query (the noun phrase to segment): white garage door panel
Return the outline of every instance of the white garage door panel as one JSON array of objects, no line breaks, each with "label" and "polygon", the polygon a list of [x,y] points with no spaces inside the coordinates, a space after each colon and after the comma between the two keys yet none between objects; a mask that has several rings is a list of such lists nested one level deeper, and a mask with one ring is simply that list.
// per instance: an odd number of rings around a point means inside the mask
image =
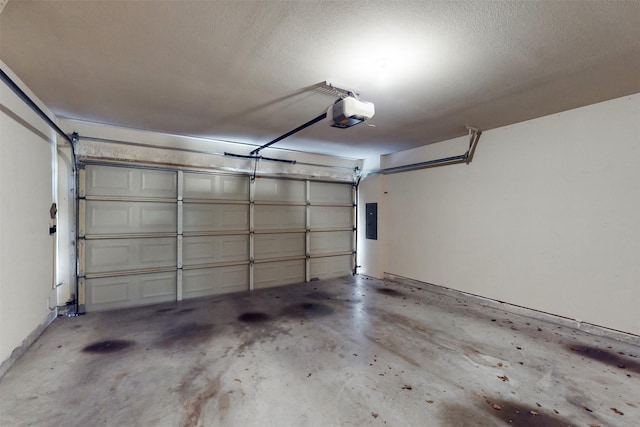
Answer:
[{"label": "white garage door panel", "polygon": [[176,266],[177,252],[177,245],[176,238],[142,238],[138,239],[119,239],[97,240],[87,240],[85,244],[85,270],[87,274],[133,270]]},{"label": "white garage door panel", "polygon": [[114,167],[89,165],[86,169],[86,194],[90,196],[117,197],[158,198],[175,198],[177,194],[177,172]]},{"label": "white garage door panel", "polygon": [[353,227],[353,208],[349,207],[314,206],[311,206],[310,219],[311,228],[314,229],[349,228]]},{"label": "white garage door panel", "polygon": [[353,185],[316,182],[310,182],[310,199],[311,203],[352,204],[353,190]]},{"label": "white garage door panel", "polygon": [[254,289],[260,289],[284,285],[303,282],[305,281],[305,260],[290,260],[292,261],[273,262],[261,263],[255,264],[254,271],[255,280]]},{"label": "white garage door panel", "polygon": [[352,266],[352,255],[342,255],[344,256],[329,257],[310,259],[310,277],[312,278],[325,279],[350,275]]},{"label": "white garage door panel", "polygon": [[223,204],[209,204],[185,203],[183,206],[183,232],[229,231],[248,230],[249,226],[249,205]]},{"label": "white garage door panel", "polygon": [[249,290],[249,273],[247,264],[238,266],[228,266],[202,269],[186,270],[183,273],[183,298],[191,298]]},{"label": "white garage door panel", "polygon": [[184,173],[184,183],[183,198],[206,199],[235,200],[249,200],[249,181],[247,177],[241,176],[215,175],[211,175],[191,173]]},{"label": "white garage door panel", "polygon": [[268,205],[255,205],[255,229],[259,231],[262,230],[274,230],[305,229],[305,206],[290,206]]},{"label": "white garage door panel", "polygon": [[169,203],[143,202],[103,201],[86,201],[86,234],[119,234],[165,232],[176,232],[177,209],[175,204]]},{"label": "white garage door panel", "polygon": [[276,178],[257,178],[254,186],[247,175],[171,170],[156,170],[134,165],[88,164],[80,175],[79,265],[80,279],[84,285],[84,306],[87,311],[106,310],[265,288],[303,282],[308,278],[331,278],[352,274],[354,213],[352,184]]},{"label": "white garage door panel", "polygon": [[306,241],[304,233],[285,233],[283,234],[256,234],[254,238],[254,257],[258,260],[262,259],[301,256],[305,256],[305,249]]},{"label": "white garage door panel", "polygon": [[353,245],[352,243],[353,231],[334,231],[332,232],[312,232],[310,238],[310,247],[311,255],[345,252],[349,252],[353,250]]},{"label": "white garage door panel", "polygon": [[249,255],[249,235],[227,235],[225,236],[189,236],[183,238],[183,265],[188,266],[203,264],[223,262],[248,261]]},{"label": "white garage door panel", "polygon": [[306,203],[306,182],[302,181],[270,179],[257,179],[256,182],[255,201],[274,201],[291,202]]},{"label": "white garage door panel", "polygon": [[136,306],[176,300],[176,272],[165,272],[157,273],[90,279],[86,279],[86,311],[96,311]]}]

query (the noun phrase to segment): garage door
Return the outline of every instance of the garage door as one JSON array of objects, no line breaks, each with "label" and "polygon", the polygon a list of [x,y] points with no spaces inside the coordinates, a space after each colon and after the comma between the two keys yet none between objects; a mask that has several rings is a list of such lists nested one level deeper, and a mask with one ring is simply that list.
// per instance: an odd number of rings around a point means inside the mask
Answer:
[{"label": "garage door", "polygon": [[86,311],[104,310],[263,288],[352,274],[354,260],[354,198],[352,184],[269,178],[258,178],[252,184],[248,176],[151,169],[141,167],[88,164],[80,172],[79,283],[79,301]]}]

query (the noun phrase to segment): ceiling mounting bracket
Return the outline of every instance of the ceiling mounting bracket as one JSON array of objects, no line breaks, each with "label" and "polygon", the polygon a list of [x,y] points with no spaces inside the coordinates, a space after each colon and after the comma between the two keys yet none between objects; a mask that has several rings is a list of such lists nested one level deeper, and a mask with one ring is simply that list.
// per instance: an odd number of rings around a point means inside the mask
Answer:
[{"label": "ceiling mounting bracket", "polygon": [[478,142],[482,133],[482,131],[475,127],[469,126],[471,125],[466,125],[467,130],[468,128],[470,138],[469,147],[467,151],[464,156],[465,158],[465,163],[468,164],[472,161]]},{"label": "ceiling mounting bracket", "polygon": [[341,87],[329,81],[325,81],[323,84],[316,88],[319,91],[333,96],[337,96],[341,98],[345,98],[349,96],[359,99],[360,94],[354,90],[349,89]]}]

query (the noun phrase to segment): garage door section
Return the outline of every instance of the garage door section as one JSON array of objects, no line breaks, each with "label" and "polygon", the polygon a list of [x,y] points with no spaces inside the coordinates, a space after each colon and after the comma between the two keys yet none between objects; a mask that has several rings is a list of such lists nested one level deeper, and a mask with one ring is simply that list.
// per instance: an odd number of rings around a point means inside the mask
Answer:
[{"label": "garage door section", "polygon": [[352,184],[319,182],[309,182],[309,267],[309,276],[311,280],[331,278],[350,275],[354,268],[354,241],[355,235],[354,190]]},{"label": "garage door section", "polygon": [[255,181],[255,191],[253,207],[254,228],[253,241],[254,265],[254,289],[305,282],[306,260],[306,182],[302,181],[278,179],[260,178]]},{"label": "garage door section", "polygon": [[81,299],[85,301],[85,310],[94,311],[176,300],[177,232],[177,211],[176,207],[177,187],[177,172],[102,166],[89,166],[81,172],[81,191],[79,236],[79,268]]},{"label": "garage door section", "polygon": [[218,175],[184,172],[182,176],[183,199],[181,224],[182,240],[181,264],[182,268],[182,298],[191,298],[245,290],[249,290],[249,180],[247,176]]}]

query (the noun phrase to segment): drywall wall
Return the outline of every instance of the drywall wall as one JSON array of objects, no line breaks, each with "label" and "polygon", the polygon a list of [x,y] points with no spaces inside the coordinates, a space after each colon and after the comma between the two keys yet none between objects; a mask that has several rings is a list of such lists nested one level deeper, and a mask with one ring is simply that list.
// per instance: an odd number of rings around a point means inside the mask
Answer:
[{"label": "drywall wall", "polygon": [[[368,266],[383,259],[385,272],[463,291],[635,334],[640,333],[640,94],[625,97],[485,132],[482,136],[473,163],[386,175],[388,193],[383,196],[385,238],[384,255],[361,261]],[[465,153],[468,142],[467,137],[386,156],[382,160],[383,168]]]},{"label": "drywall wall", "polygon": [[[51,203],[55,200],[55,185],[52,179],[55,163],[55,135],[4,83],[0,83],[0,274],[0,359],[2,375],[14,350],[35,337],[53,317],[56,312],[49,309],[49,305],[55,306],[55,296],[52,288],[54,277],[54,249],[55,237],[49,235],[50,215],[49,211]],[[28,91],[4,64],[0,63],[1,68],[15,81],[23,86],[23,90]]]}]

